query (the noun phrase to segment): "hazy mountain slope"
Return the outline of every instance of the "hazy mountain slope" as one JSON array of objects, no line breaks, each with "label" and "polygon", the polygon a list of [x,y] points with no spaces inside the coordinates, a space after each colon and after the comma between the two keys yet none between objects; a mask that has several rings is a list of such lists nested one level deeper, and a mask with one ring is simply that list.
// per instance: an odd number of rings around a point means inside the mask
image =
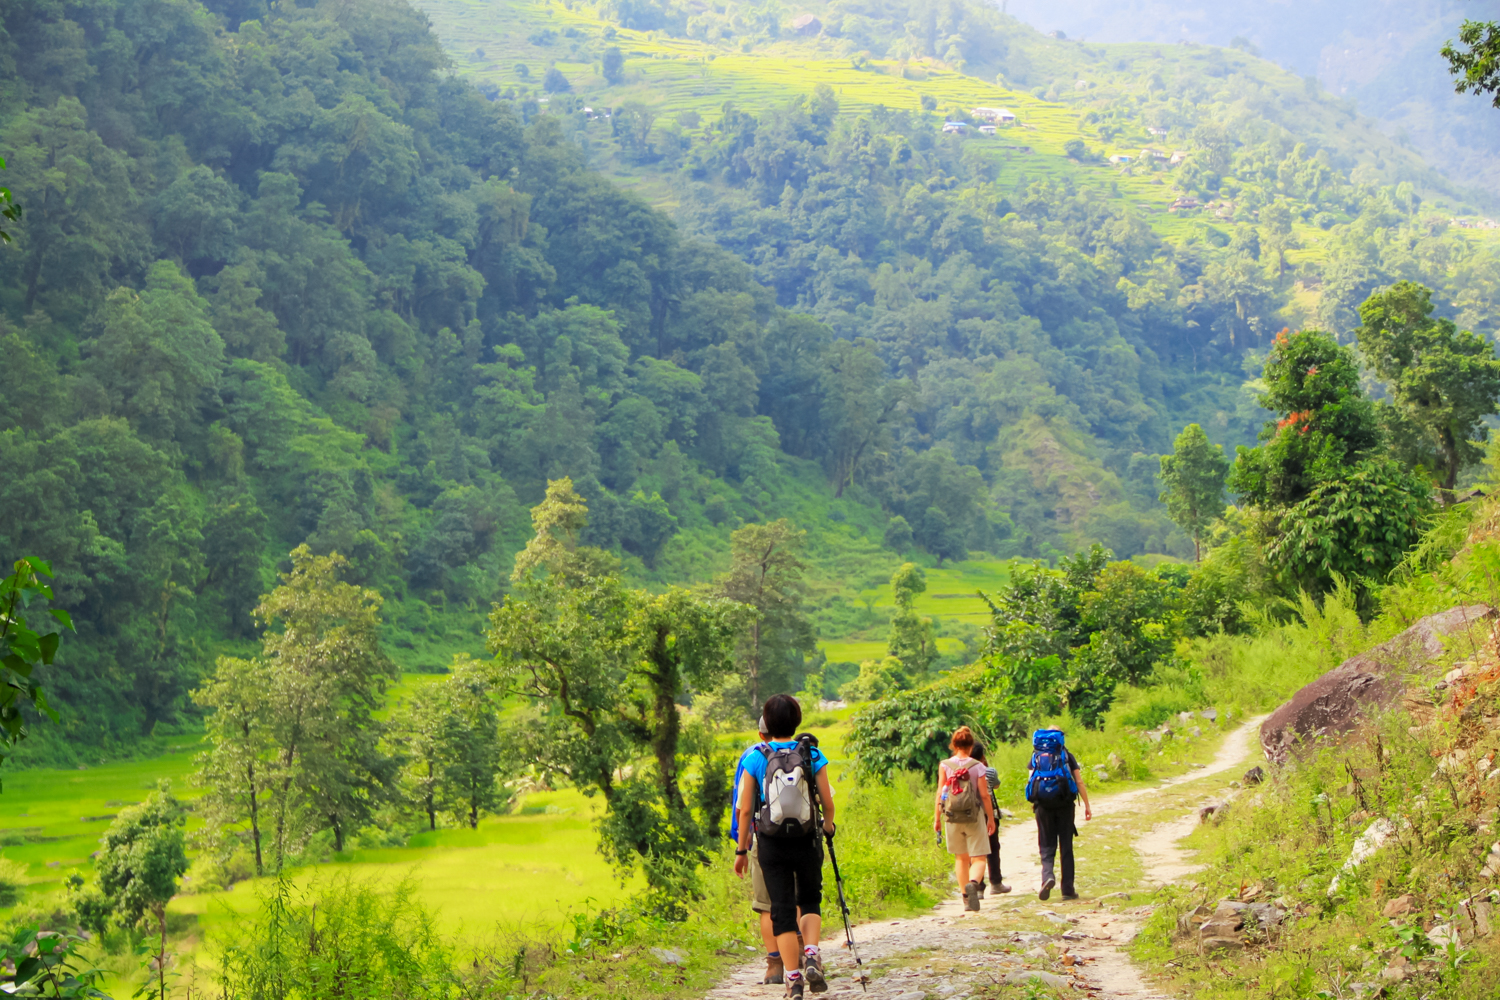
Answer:
[{"label": "hazy mountain slope", "polygon": [[1187,41],[1227,46],[1242,38],[1267,57],[1319,82],[1334,93],[1354,100],[1362,113],[1379,120],[1390,135],[1407,139],[1429,162],[1452,177],[1500,192],[1500,116],[1484,100],[1454,93],[1439,50],[1465,17],[1476,18],[1495,13],[1494,5],[1451,0],[1267,0],[1258,3],[1193,0],[1005,0],[1004,10],[1042,30],[1096,42]]}]

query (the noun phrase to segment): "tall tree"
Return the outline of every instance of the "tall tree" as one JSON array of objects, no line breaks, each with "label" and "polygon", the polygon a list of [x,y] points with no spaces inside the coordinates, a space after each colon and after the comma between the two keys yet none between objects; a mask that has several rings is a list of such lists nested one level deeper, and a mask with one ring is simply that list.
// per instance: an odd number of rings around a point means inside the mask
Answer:
[{"label": "tall tree", "polygon": [[269,672],[264,661],[219,657],[214,675],[192,694],[196,703],[212,712],[205,721],[209,748],[199,755],[195,782],[205,789],[199,808],[211,846],[225,852],[231,846],[226,835],[241,822],[248,822],[257,876],[265,873],[261,819],[270,764],[273,758]]},{"label": "tall tree", "polygon": [[910,387],[904,382],[891,381],[886,377],[885,366],[868,342],[837,340],[827,349],[820,381],[823,399],[820,416],[827,437],[826,452],[837,497],[853,484],[862,461],[878,449],[890,431],[889,425],[908,400]]},{"label": "tall tree", "polygon": [[685,753],[679,701],[694,691],[706,690],[733,669],[732,649],[751,612],[736,602],[673,588],[659,595],[625,588],[620,581],[616,562],[609,554],[577,544],[587,522],[587,507],[568,479],[550,482],[545,499],[532,511],[535,535],[517,560],[511,594],[491,613],[487,636],[499,689],[531,698],[547,710],[549,731],[540,742],[549,762],[588,790],[603,793],[607,807],[601,827],[601,851],[623,869],[640,862],[654,891],[681,896],[686,862],[701,857],[710,825],[704,795],[724,782],[712,767],[700,768],[697,810],[682,787]]},{"label": "tall tree", "polygon": [[1361,349],[1379,378],[1385,382],[1402,417],[1419,428],[1437,455],[1436,483],[1449,500],[1462,468],[1479,460],[1484,453],[1478,444],[1489,436],[1483,419],[1500,411],[1500,364],[1491,341],[1471,332],[1459,330],[1451,319],[1434,316],[1430,289],[1414,282],[1402,281],[1369,297],[1359,308],[1362,324],[1356,331]]},{"label": "tall tree", "polygon": [[487,679],[478,664],[467,661],[458,664],[443,682],[447,711],[437,732],[441,763],[442,800],[458,820],[475,829],[482,812],[493,811],[506,800],[500,786],[507,746],[502,740],[498,716]]},{"label": "tall tree", "polygon": [[1192,538],[1195,548],[1195,561],[1201,561],[1201,541],[1209,526],[1223,514],[1225,481],[1230,466],[1221,446],[1211,443],[1199,424],[1187,425],[1175,440],[1173,454],[1160,459],[1160,478],[1163,488],[1160,496],[1174,522]]},{"label": "tall tree", "polygon": [[612,45],[606,48],[602,56],[601,63],[602,74],[607,82],[612,85],[620,83],[623,78],[625,63],[625,58],[620,48]]},{"label": "tall tree", "polygon": [[1282,415],[1264,426],[1259,448],[1239,447],[1228,485],[1252,508],[1268,565],[1285,591],[1322,595],[1339,576],[1353,584],[1364,600],[1372,586],[1383,580],[1420,536],[1423,518],[1430,507],[1430,484],[1386,455],[1375,409],[1360,389],[1360,372],[1352,351],[1320,331],[1304,331],[1277,336],[1265,366],[1264,379],[1268,390],[1262,404]]},{"label": "tall tree", "polygon": [[806,589],[803,579],[805,565],[800,557],[807,534],[787,518],[766,523],[746,525],[731,534],[731,569],[718,583],[715,590],[723,597],[754,609],[757,614],[739,645],[737,657],[743,665],[748,691],[748,704],[753,712],[762,703],[762,692],[774,688],[791,691],[795,673],[816,644],[813,628],[803,609]]},{"label": "tall tree", "polygon": [[916,597],[925,591],[927,586],[925,574],[921,567],[913,563],[904,563],[892,576],[891,585],[896,608],[891,619],[888,647],[889,655],[900,660],[908,676],[914,679],[922,678],[938,655],[931,619],[920,616],[914,606]]},{"label": "tall tree", "polygon": [[381,724],[373,718],[386,684],[396,677],[395,667],[381,649],[379,639],[381,595],[338,579],[348,561],[336,553],[318,557],[304,544],[291,552],[292,568],[257,607],[257,618],[269,628],[262,641],[262,658],[268,666],[271,734],[276,749],[271,784],[275,801],[275,858],[278,870],[295,839],[315,829],[332,829],[335,850],[342,851],[347,835],[357,829],[384,796],[393,776],[393,761],[379,749]]}]

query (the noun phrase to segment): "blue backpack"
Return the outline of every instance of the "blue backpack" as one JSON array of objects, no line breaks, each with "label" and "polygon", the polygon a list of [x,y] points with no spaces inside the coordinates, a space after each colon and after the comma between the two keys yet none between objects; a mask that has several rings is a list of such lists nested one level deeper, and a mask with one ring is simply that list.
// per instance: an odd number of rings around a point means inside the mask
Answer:
[{"label": "blue backpack", "polygon": [[1058,807],[1071,804],[1077,795],[1078,789],[1069,767],[1063,731],[1042,729],[1033,734],[1033,753],[1029,766],[1032,772],[1026,787],[1026,799],[1031,803],[1045,807]]}]

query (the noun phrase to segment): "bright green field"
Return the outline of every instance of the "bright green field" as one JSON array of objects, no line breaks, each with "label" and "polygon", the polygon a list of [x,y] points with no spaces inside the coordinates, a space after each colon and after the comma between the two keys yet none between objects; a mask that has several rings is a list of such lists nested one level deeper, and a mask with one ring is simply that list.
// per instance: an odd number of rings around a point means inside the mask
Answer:
[{"label": "bright green field", "polygon": [[89,855],[98,848],[98,840],[121,807],[141,801],[162,778],[170,780],[177,795],[191,797],[187,779],[194,769],[194,757],[199,745],[196,737],[185,737],[166,755],[151,759],[115,763],[83,770],[37,770],[13,771],[5,774],[0,806],[0,856],[30,865],[30,876],[37,880],[32,892],[57,888],[69,870],[88,863]]},{"label": "bright green field", "polygon": [[[329,863],[297,869],[292,880],[297,888],[337,875],[388,884],[409,879],[419,900],[436,916],[439,930],[452,938],[476,940],[501,932],[555,928],[580,908],[611,905],[638,889],[638,879],[619,882],[597,851],[594,821],[602,802],[570,788],[528,794],[512,814],[482,819],[477,829],[449,828],[416,834],[405,847],[349,851]],[[28,863],[32,880],[20,905],[0,916],[53,909],[65,877],[75,871],[90,877],[90,854],[97,849],[99,837],[122,806],[140,801],[162,779],[170,779],[178,796],[191,801],[199,792],[189,784],[199,743],[186,739],[170,753],[153,759],[105,765],[84,771],[36,770],[7,774],[0,800],[0,843],[7,837],[13,843],[0,849],[0,856]],[[212,963],[213,942],[227,939],[234,924],[256,911],[267,880],[249,880],[228,890],[192,894],[190,882],[168,907],[171,951],[205,969]],[[843,770],[841,758],[849,710],[809,716],[807,726],[818,731],[837,777]],[[112,981],[106,985],[119,990],[134,981],[134,966],[127,962],[118,968],[106,962]],[[435,678],[431,675],[408,675],[390,692],[393,701]],[[755,740],[753,732],[723,736],[725,747],[742,747]],[[189,832],[200,824],[190,817]]]},{"label": "bright green field", "polygon": [[[467,937],[484,935],[499,926],[552,926],[590,900],[606,904],[631,890],[634,884],[620,885],[596,850],[593,820],[599,804],[573,789],[528,795],[517,814],[483,819],[477,829],[442,829],[413,836],[407,847],[352,851],[338,856],[333,863],[300,869],[295,880],[300,885],[332,873],[386,884],[410,877],[419,899],[436,915],[442,932]],[[196,916],[199,929],[211,936],[221,936],[225,927],[258,907],[256,881],[236,885],[229,891],[176,897],[169,912]]]}]

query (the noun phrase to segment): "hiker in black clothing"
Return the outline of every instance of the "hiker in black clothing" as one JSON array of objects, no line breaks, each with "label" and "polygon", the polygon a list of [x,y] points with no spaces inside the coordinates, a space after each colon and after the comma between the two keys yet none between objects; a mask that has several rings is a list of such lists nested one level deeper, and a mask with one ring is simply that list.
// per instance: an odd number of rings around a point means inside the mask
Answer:
[{"label": "hiker in black clothing", "polygon": [[1010,893],[1011,889],[1003,880],[999,850],[999,829],[1000,813],[995,793],[998,783],[998,772],[988,763],[986,747],[981,743],[975,743],[970,755],[985,766],[985,774],[991,802],[991,813],[995,819],[995,829],[989,833],[990,852],[988,858],[989,889],[1000,894]]},{"label": "hiker in black clothing", "polygon": [[[794,737],[802,719],[800,705],[791,695],[779,694],[765,702],[763,717],[769,738],[766,755],[747,755],[737,799],[739,815],[735,872],[742,877],[748,868],[749,843],[754,832],[759,865],[770,902],[772,928],[784,966],[788,999],[802,1000],[805,987],[818,994],[828,989],[819,947],[821,928],[822,836],[834,836],[834,805],[823,753],[809,740]],[[798,948],[799,930],[804,944]]]},{"label": "hiker in black clothing", "polygon": [[[1073,846],[1073,838],[1077,833],[1075,821],[1075,796],[1068,793],[1055,802],[1048,804],[1033,801],[1033,809],[1037,824],[1039,852],[1043,876],[1037,898],[1047,900],[1057,883],[1054,867],[1055,855],[1061,853],[1061,876],[1062,898],[1066,900],[1077,899]],[[1064,748],[1065,765],[1085,806],[1085,821],[1092,819],[1091,806],[1079,763],[1073,753]],[[1028,785],[1037,765],[1038,755],[1034,752],[1028,774]],[[1055,733],[1060,741],[1063,734],[1059,731],[1050,731]]]}]

